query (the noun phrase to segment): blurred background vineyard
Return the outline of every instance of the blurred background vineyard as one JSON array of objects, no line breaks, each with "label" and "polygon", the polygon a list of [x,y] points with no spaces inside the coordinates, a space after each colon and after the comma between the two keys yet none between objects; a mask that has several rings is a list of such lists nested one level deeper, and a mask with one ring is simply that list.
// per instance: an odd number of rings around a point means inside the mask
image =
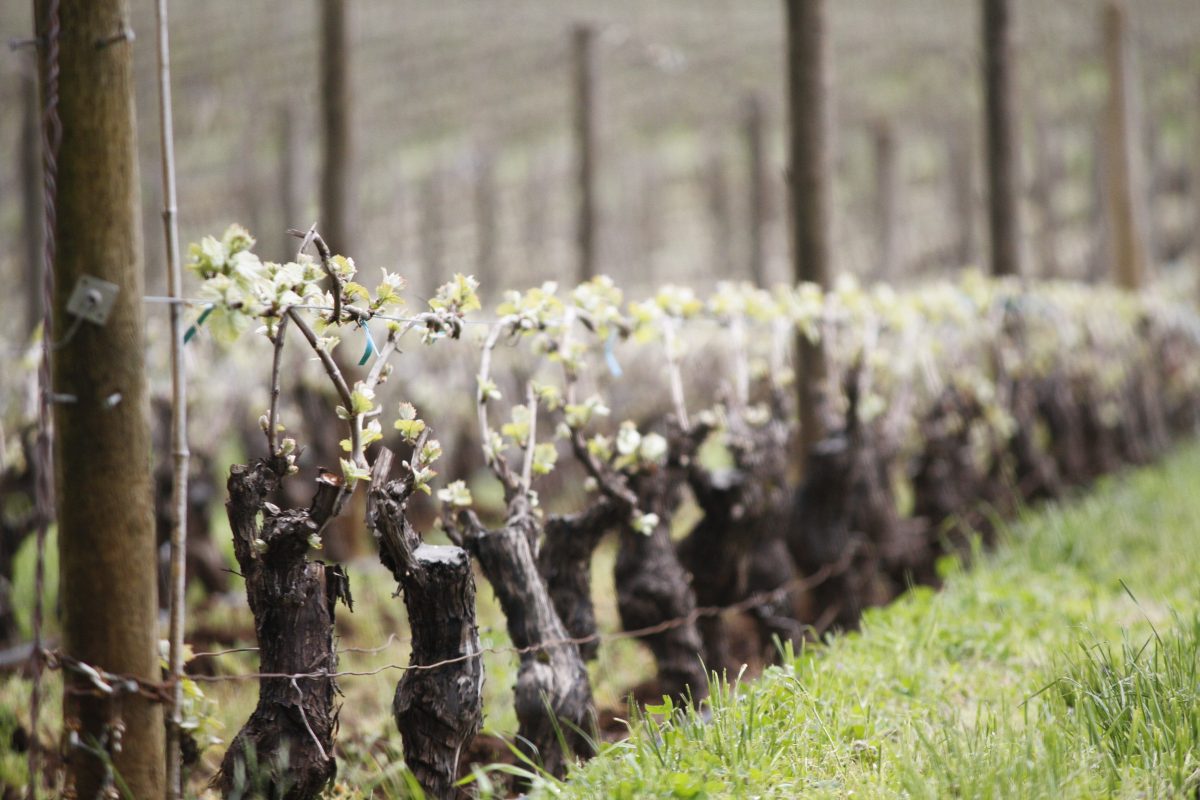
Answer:
[{"label": "blurred background vineyard", "polygon": [[[348,250],[362,266],[400,268],[420,294],[458,270],[479,275],[485,291],[575,275],[572,27],[584,22],[595,29],[598,224],[597,271],[613,275],[632,294],[664,281],[685,281],[702,292],[719,279],[749,277],[751,256],[748,109],[758,102],[764,126],[763,264],[770,283],[788,278],[785,194],[784,16],[778,3],[722,0],[655,1],[355,2],[349,8],[350,161]],[[941,0],[856,0],[832,4],[835,152],[835,269],[896,282],[981,262],[985,246],[979,16],[976,4]],[[284,232],[320,216],[319,4],[214,1],[179,5],[171,19],[182,237],[187,242],[239,220],[261,237],[263,256],[281,258],[294,247]],[[1100,152],[1106,91],[1099,2],[1095,0],[1021,0],[1016,10],[1025,256],[1032,274],[1092,278],[1108,274]],[[1200,161],[1200,17],[1192,0],[1138,0],[1129,13],[1139,75],[1136,93],[1154,263],[1167,264],[1194,251],[1197,213],[1189,196]],[[0,273],[8,286],[20,285],[30,254],[20,186],[28,178],[25,118],[31,105],[32,52],[25,48],[0,60],[0,235]],[[143,24],[135,50],[146,241],[158,239],[159,175],[152,31]],[[0,26],[11,39],[31,31],[29,3],[7,3],[0,12]],[[0,325],[7,341],[24,334],[18,294],[11,293]],[[161,247],[146,247],[148,291],[161,290]],[[151,3],[134,0],[134,20],[152,20]]]},{"label": "blurred background vineyard", "polygon": [[[706,297],[721,280],[793,281],[788,238],[784,4],[765,0],[505,0],[347,0],[349,47],[331,60],[348,70],[345,230],[334,248],[354,257],[372,286],[381,266],[409,278],[413,306],[458,271],[478,276],[488,318],[501,292],[553,279],[572,286],[579,277],[576,52],[582,30],[590,31],[595,85],[595,272],[611,275],[630,300],[675,281]],[[831,0],[834,236],[832,272],[904,286],[988,264],[980,3],[959,0]],[[322,182],[322,3],[208,1],[172,4],[171,35],[181,240],[186,244],[240,221],[256,235],[263,258],[291,259],[297,245],[286,229],[327,222]],[[1027,276],[1109,282],[1113,272],[1105,152],[1106,76],[1102,0],[1015,0],[1022,262]],[[1137,0],[1126,3],[1134,59],[1132,109],[1150,261],[1159,276],[1172,273],[1189,287],[1200,264],[1200,7],[1195,0]],[[249,645],[255,633],[237,582],[229,578],[229,536],[221,506],[228,464],[257,456],[263,445],[255,421],[267,405],[265,341],[249,335],[225,352],[205,332],[189,346],[196,532],[220,551],[212,573],[231,601],[198,608],[189,638],[199,649]],[[17,46],[0,59],[0,300],[1,444],[34,416],[33,362],[17,363],[36,319],[42,220],[33,49]],[[499,485],[484,470],[474,423],[478,325],[458,344],[405,354],[388,395],[414,402],[446,447],[443,479],[468,478],[481,510],[504,511]],[[329,559],[354,560],[355,593],[368,611],[338,622],[353,669],[381,669],[407,656],[391,578],[370,555],[361,529],[330,536]],[[152,3],[132,0],[146,295],[165,294]],[[347,685],[346,752],[399,762],[386,704],[396,675],[385,672]],[[619,347],[621,366],[590,377],[624,416],[654,420],[668,409],[661,365]],[[306,362],[286,371],[285,419],[304,430],[305,470],[341,455],[315,383],[321,378]],[[156,403],[157,495],[168,497],[165,305],[148,306],[148,366]],[[629,686],[653,674],[650,658],[630,641],[604,647],[593,677],[601,707],[617,707]],[[726,363],[722,328],[697,326],[689,331],[688,397],[713,398]],[[487,655],[489,731],[512,731],[512,659],[508,653]],[[579,465],[565,464],[543,484],[552,510],[585,506]],[[245,717],[255,686],[230,683],[211,689],[228,738]],[[601,549],[595,570],[602,628],[616,627],[611,550]],[[506,397],[517,397],[530,369],[519,353],[499,352],[496,372]],[[30,2],[0,5],[0,31],[17,42],[33,30]],[[508,641],[490,592],[481,592],[484,645],[503,648]],[[29,543],[17,568],[18,610],[32,607]],[[364,349],[363,334],[340,350],[351,365]],[[676,518],[677,534],[696,522],[694,508]],[[234,654],[239,670],[252,671],[258,656]],[[430,523],[433,509],[420,499],[413,517]]]}]

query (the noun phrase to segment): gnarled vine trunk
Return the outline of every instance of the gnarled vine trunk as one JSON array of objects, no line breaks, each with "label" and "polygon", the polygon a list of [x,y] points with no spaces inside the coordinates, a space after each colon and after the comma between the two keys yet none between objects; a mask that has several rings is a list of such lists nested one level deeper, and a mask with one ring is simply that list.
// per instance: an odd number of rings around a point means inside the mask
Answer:
[{"label": "gnarled vine trunk", "polygon": [[842,430],[817,443],[807,455],[805,481],[795,495],[787,544],[798,567],[805,573],[824,575],[812,592],[817,630],[831,628],[855,629],[864,608],[886,603],[910,580],[926,580],[930,561],[925,528],[917,521],[900,519],[889,476],[889,456],[881,434],[859,418],[861,365],[855,365],[844,379],[848,405]]},{"label": "gnarled vine trunk", "polygon": [[955,388],[947,388],[921,424],[921,433],[924,444],[917,461],[912,483],[915,515],[928,521],[932,534],[932,544],[937,553],[954,553],[963,555],[969,552],[972,534],[979,532],[984,520],[983,510],[985,493],[989,477],[976,460],[970,426],[980,417],[977,405]]},{"label": "gnarled vine trunk", "polygon": [[[607,498],[602,498],[586,510],[576,514],[549,517],[545,525],[544,536],[538,556],[538,569],[546,585],[552,603],[569,636],[575,639],[594,637],[597,632],[594,607],[591,595],[591,570],[592,556],[602,537],[616,525],[620,519],[618,505]],[[581,656],[587,661],[597,656],[599,641],[595,638],[578,643]]]},{"label": "gnarled vine trunk", "polygon": [[788,545],[795,563],[804,574],[828,572],[828,576],[812,589],[813,621],[820,630],[831,627],[847,630],[855,629],[864,609],[875,603],[877,595],[878,560],[864,532],[852,528],[847,507],[850,494],[851,453],[849,440],[843,435],[833,435],[821,440],[808,452],[804,482],[796,492],[788,537]]},{"label": "gnarled vine trunk", "polygon": [[[727,444],[734,456],[736,467],[719,473],[708,472],[693,461],[688,473],[688,481],[705,516],[677,547],[680,563],[690,572],[697,602],[702,606],[727,606],[760,593],[772,592],[794,580],[797,572],[783,537],[789,512],[787,483],[787,429],[782,417],[756,428],[741,423],[731,425]],[[748,610],[758,631],[760,656],[768,659],[772,640],[799,642],[804,637],[787,593]],[[740,666],[730,651],[725,622],[720,616],[707,616],[698,620],[707,667],[716,670],[736,670]]]},{"label": "gnarled vine trunk", "polygon": [[1050,442],[1050,450],[1062,480],[1066,485],[1077,486],[1085,484],[1094,476],[1088,462],[1089,456],[1079,404],[1068,376],[1056,372],[1039,381],[1035,389],[1038,413],[1046,421]]},{"label": "gnarled vine trunk", "polygon": [[486,529],[470,511],[458,515],[465,546],[475,555],[498,598],[507,621],[507,629],[514,646],[522,650],[515,692],[515,709],[519,724],[518,747],[558,778],[565,774],[569,753],[562,748],[559,736],[576,755],[591,756],[589,737],[594,728],[594,713],[589,677],[578,647],[570,641],[537,568],[535,549],[540,532],[539,524],[522,496],[511,500],[506,525],[498,530]]},{"label": "gnarled vine trunk", "polygon": [[427,796],[441,800],[461,794],[455,785],[460,754],[478,732],[483,716],[481,645],[476,625],[474,577],[467,551],[457,546],[425,545],[404,514],[411,485],[403,481],[387,481],[393,454],[384,448],[377,457],[368,507],[368,521],[378,540],[381,560],[402,587],[412,635],[410,666],[397,685],[392,709],[402,739],[406,763]]},{"label": "gnarled vine trunk", "polygon": [[278,458],[232,467],[228,483],[229,497],[227,505],[236,556],[244,576],[260,650],[260,672],[270,675],[308,674],[312,677],[261,677],[257,707],[228,749],[215,782],[226,797],[264,796],[286,800],[305,800],[319,796],[336,772],[332,741],[339,713],[335,702],[337,657],[333,637],[335,603],[340,600],[352,606],[347,577],[342,568],[307,559],[311,539],[336,512],[342,493],[341,478],[322,472],[310,509],[281,510],[266,500],[278,487],[287,464]]},{"label": "gnarled vine trunk", "polygon": [[658,693],[679,702],[688,701],[697,704],[708,695],[707,673],[701,658],[703,644],[695,620],[688,619],[695,611],[696,601],[686,572],[680,563],[669,533],[680,479],[672,468],[660,468],[632,475],[629,482],[637,497],[639,512],[656,514],[659,520],[649,536],[634,529],[628,515],[621,521],[619,547],[614,572],[619,614],[625,631],[650,628],[672,620],[684,620],[664,629],[638,637],[651,649],[657,664]]},{"label": "gnarled vine trunk", "polygon": [[1062,482],[1058,467],[1050,451],[1037,441],[1039,429],[1045,424],[1038,411],[1036,382],[1028,378],[1018,377],[1013,380],[1010,386],[1011,410],[1015,425],[1009,446],[1018,493],[1025,502],[1055,498],[1062,494]]}]

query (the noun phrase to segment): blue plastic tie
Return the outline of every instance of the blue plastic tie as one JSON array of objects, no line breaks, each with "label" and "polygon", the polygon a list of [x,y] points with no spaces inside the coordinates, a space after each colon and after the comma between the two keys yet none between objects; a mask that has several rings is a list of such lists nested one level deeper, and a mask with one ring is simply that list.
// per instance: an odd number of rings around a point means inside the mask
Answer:
[{"label": "blue plastic tie", "polygon": [[617,334],[615,330],[612,330],[606,340],[604,350],[604,355],[606,364],[611,374],[615,378],[619,378],[623,375],[623,371],[617,360],[614,352],[617,339]]},{"label": "blue plastic tie", "polygon": [[366,365],[372,356],[377,353],[377,348],[370,333],[369,326],[360,321],[359,326],[364,330],[366,338],[366,346],[364,352],[357,365],[362,366]]}]

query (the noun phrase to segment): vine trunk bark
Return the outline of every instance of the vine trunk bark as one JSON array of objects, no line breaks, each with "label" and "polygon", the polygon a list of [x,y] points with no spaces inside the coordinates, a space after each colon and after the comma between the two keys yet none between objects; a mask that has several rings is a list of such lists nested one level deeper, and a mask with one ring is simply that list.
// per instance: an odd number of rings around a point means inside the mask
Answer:
[{"label": "vine trunk bark", "polygon": [[227,509],[233,536],[235,554],[244,575],[259,646],[261,679],[257,706],[228,749],[214,783],[226,797],[263,795],[291,800],[306,800],[319,797],[336,773],[332,747],[340,709],[335,702],[337,659],[333,636],[335,604],[340,600],[352,609],[348,578],[342,568],[307,559],[311,537],[318,534],[339,507],[343,490],[339,476],[322,472],[310,508],[282,510],[268,502],[287,470],[284,460],[277,458],[231,468]]}]

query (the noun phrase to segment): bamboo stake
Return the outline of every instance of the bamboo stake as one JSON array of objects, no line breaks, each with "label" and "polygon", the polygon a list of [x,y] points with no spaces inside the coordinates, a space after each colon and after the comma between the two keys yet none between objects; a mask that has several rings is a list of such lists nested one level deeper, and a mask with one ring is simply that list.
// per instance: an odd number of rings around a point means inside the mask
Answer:
[{"label": "bamboo stake", "polygon": [[[173,702],[167,727],[166,770],[166,800],[179,800],[183,795],[181,743],[181,716],[186,585],[185,576],[188,475],[190,456],[187,433],[187,381],[182,357],[183,335],[182,317],[184,305],[173,301],[169,304],[170,352],[172,383],[172,447],[173,469],[172,503],[174,510],[170,534],[169,621],[169,666]],[[170,59],[167,0],[157,0],[156,7],[159,92],[159,114],[164,207],[162,212],[167,260],[168,295],[177,301],[182,295],[182,278],[178,236],[177,205],[170,70]]]}]

